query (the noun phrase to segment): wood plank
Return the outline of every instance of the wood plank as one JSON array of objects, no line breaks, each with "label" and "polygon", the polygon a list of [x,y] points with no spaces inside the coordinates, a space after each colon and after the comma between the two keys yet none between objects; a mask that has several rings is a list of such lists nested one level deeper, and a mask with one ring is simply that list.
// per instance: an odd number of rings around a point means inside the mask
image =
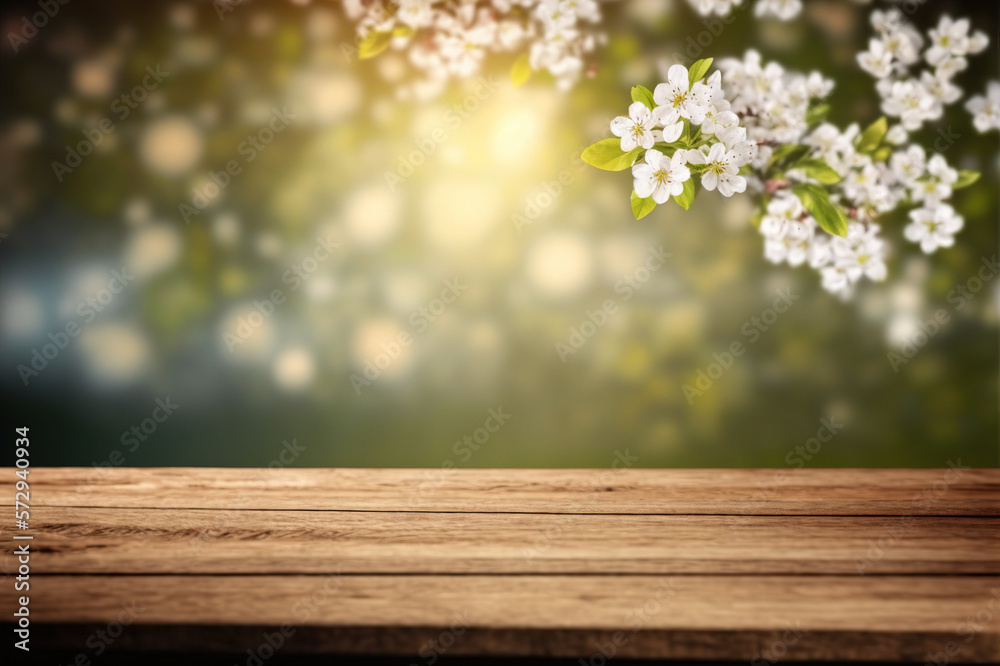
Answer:
[{"label": "wood plank", "polygon": [[[1000,519],[952,517],[760,517],[696,516],[401,513],[382,512],[248,511],[149,509],[89,509],[40,506],[33,509],[32,524],[39,536],[35,546],[41,554],[33,563],[33,573],[324,573],[335,562],[342,573],[610,573],[629,574],[706,573],[891,574],[907,573],[1000,574]],[[11,558],[1,569],[11,574],[17,565]]]},{"label": "wood plank", "polygon": [[[948,661],[996,661],[1000,656],[1000,470],[464,470],[443,474],[432,470],[113,469],[94,477],[88,468],[34,468],[32,474],[31,624],[48,647],[74,650],[73,638],[119,619],[123,602],[136,601],[142,608],[137,621],[113,649],[218,650],[240,654],[287,621],[294,624],[296,642],[287,651],[414,654],[450,629],[458,612],[472,619],[448,654],[591,657],[596,643],[626,637],[615,657],[754,660],[776,645],[781,659],[927,660],[953,642],[962,652]],[[13,501],[12,474],[0,475],[0,497]],[[13,606],[14,590],[0,586],[0,599]],[[650,607],[635,633],[634,614]],[[3,571],[12,573],[14,562],[4,558]]]},{"label": "wood plank", "polygon": [[[221,509],[475,512],[748,515],[945,515],[1000,516],[1000,469],[853,470],[847,469],[748,470],[742,469],[688,470],[506,470],[327,469],[113,468],[32,468],[32,506],[44,506]],[[11,467],[0,474],[0,503],[13,503]]]},{"label": "wood plank", "polygon": [[[726,631],[723,636],[714,631],[656,629],[632,633],[628,627],[623,630],[571,629],[495,629],[472,627],[451,641],[448,630],[437,627],[400,627],[387,634],[376,627],[329,627],[299,626],[284,641],[279,654],[290,659],[282,664],[365,664],[358,655],[381,656],[373,665],[429,664],[435,640],[440,655],[452,659],[435,663],[462,666],[506,663],[497,657],[528,658],[523,664],[559,666],[567,663],[539,661],[531,658],[568,658],[573,666],[583,659],[585,664],[635,664],[621,659],[679,659],[678,665],[692,663],[688,660],[722,660],[726,664],[745,662],[762,666],[775,663],[799,664],[810,659],[818,663],[858,661],[870,666],[879,663],[927,663],[929,653],[943,659],[944,645],[965,640],[952,633],[903,632],[897,633],[811,631],[795,643],[785,642],[786,631]],[[280,626],[131,625],[101,658],[101,664],[139,664],[134,654],[182,655],[156,664],[190,664],[188,653],[207,654],[203,664],[248,664],[248,650],[261,650],[267,636],[281,636]],[[37,625],[34,635],[40,643],[64,651],[67,665],[90,637],[107,625],[72,624],[68,625]],[[1000,637],[976,634],[970,643],[961,643],[947,663],[995,663]],[[310,660],[308,655],[352,654],[347,660],[323,656],[321,661]],[[600,659],[611,651],[614,647],[614,661]],[[384,658],[388,653],[406,657]],[[482,660],[484,655],[495,657],[489,661]],[[129,659],[113,661],[115,656]]]},{"label": "wood plank", "polygon": [[[137,605],[136,624],[124,632],[174,625],[269,627],[324,628],[311,634],[316,649],[364,652],[391,650],[415,654],[423,644],[460,625],[473,627],[456,638],[449,654],[536,654],[577,657],[595,653],[594,640],[610,639],[617,630],[629,641],[617,650],[618,657],[755,659],[764,648],[784,642],[783,659],[856,659],[923,660],[955,640],[961,652],[952,661],[987,661],[1000,659],[1000,578],[994,576],[932,577],[918,576],[829,577],[797,576],[327,576],[44,576],[32,580],[32,616],[36,622],[102,625],[120,619],[124,603]],[[989,614],[978,632],[967,628],[966,621]],[[5,585],[0,591],[5,607],[13,602],[13,589]],[[229,631],[217,634],[217,640],[228,640]],[[355,640],[365,636],[378,642]]]}]

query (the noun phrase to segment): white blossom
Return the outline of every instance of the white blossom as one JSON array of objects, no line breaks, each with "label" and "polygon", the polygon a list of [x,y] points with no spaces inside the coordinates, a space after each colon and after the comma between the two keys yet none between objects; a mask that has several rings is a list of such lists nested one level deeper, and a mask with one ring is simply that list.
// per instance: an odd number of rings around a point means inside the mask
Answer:
[{"label": "white blossom", "polygon": [[782,20],[786,21],[795,18],[802,10],[802,0],[758,0],[754,8],[754,12],[756,16],[773,15]]},{"label": "white blossom", "polygon": [[634,190],[639,198],[647,198],[651,196],[657,204],[662,204],[667,202],[670,196],[676,196],[682,193],[685,181],[690,179],[690,170],[685,164],[685,155],[683,151],[677,151],[672,158],[666,156],[658,150],[646,150],[644,162],[635,164],[632,168],[634,180]]},{"label": "white blossom", "polygon": [[676,64],[669,68],[667,75],[667,82],[658,84],[653,91],[653,97],[656,104],[666,108],[663,113],[670,109],[676,110],[679,115],[696,123],[700,123],[706,112],[704,96],[693,94],[689,84],[689,76],[688,69],[682,65]]},{"label": "white blossom", "polygon": [[886,142],[895,146],[899,146],[907,142],[909,135],[905,128],[900,125],[893,125],[888,131],[885,138]]},{"label": "white blossom", "polygon": [[869,49],[858,54],[857,59],[860,66],[866,71],[877,78],[884,78],[889,76],[893,70],[893,54],[887,49],[885,44],[882,39],[876,38],[872,38],[869,43]]},{"label": "white blossom", "polygon": [[908,187],[915,187],[918,179],[924,175],[926,168],[926,155],[924,149],[918,145],[911,145],[907,149],[895,152],[890,158],[890,165],[893,173],[900,182]]},{"label": "white blossom", "polygon": [[926,174],[923,178],[912,184],[911,197],[915,202],[922,202],[926,205],[933,206],[952,195],[952,185],[957,181],[958,171],[950,167],[941,155],[934,155],[927,163]]},{"label": "white blossom", "polygon": [[659,120],[660,110],[650,110],[643,102],[634,102],[629,108],[629,117],[620,116],[615,118],[611,123],[611,131],[616,136],[621,137],[621,150],[627,152],[637,147],[648,149],[652,148],[656,140],[653,133],[655,127]]},{"label": "white blossom", "polygon": [[[802,0],[758,0],[754,9],[755,16],[773,15],[781,20],[790,20],[799,15],[803,6]],[[736,8],[742,5],[747,0],[688,0],[693,9],[704,17],[714,14],[720,16],[727,16]]]},{"label": "white blossom", "polygon": [[[527,53],[529,66],[534,70],[546,70],[555,77],[557,88],[567,90],[582,76],[585,68],[584,58],[606,39],[586,27],[601,20],[599,5],[595,0],[493,0],[488,6],[473,1],[443,2],[436,0],[349,0],[342,4],[348,17],[357,22],[356,31],[359,38],[375,33],[392,34],[392,48],[407,49],[410,62],[424,77],[396,88],[399,98],[425,99],[439,95],[451,77],[468,78],[480,73],[488,53],[523,49]],[[397,34],[399,26],[407,28],[409,33]]]},{"label": "white blossom", "polygon": [[954,21],[948,16],[944,15],[940,19],[937,27],[929,30],[928,34],[930,38],[931,45],[925,54],[926,61],[932,65],[938,65],[950,56],[961,57],[971,53],[977,53],[985,49],[988,44],[988,38],[984,33],[978,32],[971,36],[968,34],[970,26],[969,20],[964,18]]},{"label": "white blossom", "polygon": [[954,235],[963,228],[963,218],[955,213],[954,209],[949,204],[941,204],[931,208],[920,208],[910,211],[909,215],[912,221],[904,230],[904,235],[907,240],[920,244],[921,250],[926,254],[930,254],[942,247],[951,247],[954,243]]},{"label": "white blossom", "polygon": [[434,17],[431,0],[399,0],[396,16],[402,23],[412,28],[417,29],[431,25]]},{"label": "white blossom", "polygon": [[715,14],[722,16],[728,15],[732,10],[734,6],[740,4],[741,0],[689,0],[693,8],[700,14],[704,16]]},{"label": "white blossom", "polygon": [[885,243],[878,237],[879,225],[873,224],[850,223],[846,237],[836,237],[831,241],[832,259],[834,266],[844,271],[851,286],[862,276],[875,281],[884,280],[887,274],[887,268],[885,264]]},{"label": "white blossom", "polygon": [[[731,106],[731,111],[737,115],[746,129],[747,140],[751,145],[799,143],[808,129],[807,116],[811,107],[832,89],[832,83],[814,71],[808,76],[786,71],[775,63],[763,64],[757,51],[748,51],[742,59],[726,58],[718,62],[723,74],[722,89]],[[770,156],[770,149],[754,149],[752,159],[755,167],[763,168]]]},{"label": "white blossom", "polygon": [[739,170],[738,162],[740,157],[735,151],[727,150],[726,146],[720,142],[711,146],[707,153],[703,150],[691,150],[686,155],[688,164],[707,165],[701,176],[701,184],[708,192],[717,189],[723,196],[730,197],[735,193],[743,193],[746,189],[746,179],[739,175]]},{"label": "white blossom", "polygon": [[[859,144],[863,126],[855,123],[843,129],[814,118],[818,104],[831,93],[833,83],[817,72],[802,74],[762,60],[758,52],[748,50],[741,59],[725,58],[717,62],[719,70],[706,80],[689,85],[687,68],[675,64],[665,71],[667,81],[655,87],[654,96],[664,129],[677,139],[689,124],[691,149],[676,149],[671,158],[652,148],[632,170],[636,195],[661,203],[683,191],[683,184],[693,174],[699,176],[702,187],[729,197],[749,190],[766,198],[759,224],[765,258],[773,263],[810,267],[821,274],[823,287],[842,298],[850,298],[861,280],[886,280],[889,246],[877,219],[900,206],[915,207],[902,235],[928,253],[952,244],[964,221],[948,203],[959,175],[941,154],[928,155],[922,146],[910,143],[910,132],[921,129],[925,122],[942,117],[946,106],[960,100],[963,94],[953,77],[968,66],[966,57],[985,46],[984,34],[969,35],[968,22],[944,20],[930,34],[930,45],[921,61],[924,40],[897,9],[872,14],[877,35],[857,60],[862,68],[874,75],[883,113],[895,119],[877,144]],[[979,131],[1000,127],[1000,82],[993,81],[984,96],[976,96],[966,104]],[[845,237],[832,235],[838,223],[808,195],[820,187],[848,224]],[[621,118],[615,122],[635,125],[636,118]],[[778,151],[785,162],[772,162]],[[830,179],[830,168],[841,178]],[[817,213],[812,215],[799,196]],[[702,3],[714,11],[714,3]]]},{"label": "white blossom", "polygon": [[919,81],[912,80],[893,82],[888,95],[883,100],[882,109],[888,116],[899,117],[904,128],[912,131],[920,128],[925,119],[930,118],[933,113],[934,105],[934,99]]},{"label": "white blossom", "polygon": [[976,129],[981,133],[994,129],[1000,129],[1000,81],[992,81],[988,83],[986,95],[977,95],[969,99],[965,107],[973,116],[973,123]]},{"label": "white blossom", "polygon": [[941,118],[947,105],[957,102],[962,96],[962,89],[952,82],[956,74],[968,67],[966,56],[977,53],[985,49],[989,41],[985,33],[978,31],[969,35],[970,23],[968,19],[953,20],[948,16],[942,16],[937,26],[927,31],[930,45],[923,54],[924,60],[932,68],[913,73],[910,68],[920,62],[919,53],[923,40],[898,9],[891,9],[885,12],[875,10],[872,14],[872,24],[878,35],[870,41],[868,50],[858,54],[857,59],[861,68],[876,78],[876,89],[882,99],[882,109],[889,117],[898,118],[904,131],[918,130],[924,122]]}]

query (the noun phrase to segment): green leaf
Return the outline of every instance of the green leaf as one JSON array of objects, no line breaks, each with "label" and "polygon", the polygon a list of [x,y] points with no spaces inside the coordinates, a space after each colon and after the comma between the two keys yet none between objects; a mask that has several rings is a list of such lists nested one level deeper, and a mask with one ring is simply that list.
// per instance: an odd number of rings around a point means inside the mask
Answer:
[{"label": "green leaf", "polygon": [[827,103],[818,103],[809,107],[806,114],[806,119],[807,125],[811,126],[824,120],[830,111],[830,105]]},{"label": "green leaf", "polygon": [[981,176],[980,172],[972,170],[960,170],[956,181],[952,186],[953,189],[961,189],[969,186],[975,183]]},{"label": "green leaf", "polygon": [[808,146],[800,144],[782,144],[776,148],[773,152],[768,166],[770,167],[785,159],[793,159],[803,154],[810,149]]},{"label": "green leaf", "polygon": [[633,190],[631,196],[631,206],[633,214],[636,220],[643,218],[655,209],[656,204],[651,197],[643,198],[638,197],[637,193]]},{"label": "green leaf", "polygon": [[708,71],[713,61],[713,58],[707,58],[694,62],[689,69],[689,86],[693,86],[698,81],[704,77]]},{"label": "green leaf", "polygon": [[631,89],[631,97],[634,102],[642,102],[651,110],[656,107],[652,92],[647,88],[641,85],[637,85]]},{"label": "green leaf", "polygon": [[372,58],[385,50],[388,46],[392,35],[388,32],[369,32],[362,40],[359,46],[359,58],[362,59]]},{"label": "green leaf", "polygon": [[893,152],[893,148],[888,145],[883,145],[874,152],[873,156],[873,160],[877,162],[884,162],[889,160]]},{"label": "green leaf", "polygon": [[668,157],[672,157],[674,153],[677,149],[686,147],[686,143],[679,141],[677,141],[672,143],[658,142],[654,144],[653,148],[663,153]]},{"label": "green leaf", "polygon": [[613,137],[599,141],[585,149],[582,154],[583,161],[592,166],[609,171],[620,171],[630,168],[643,150],[640,146],[626,153],[621,150],[619,138]]},{"label": "green leaf", "polygon": [[793,164],[791,168],[798,169],[802,169],[808,177],[812,178],[824,185],[833,185],[839,183],[842,179],[841,175],[823,160],[818,158],[803,158]]},{"label": "green leaf", "polygon": [[821,187],[811,184],[801,184],[793,186],[792,190],[799,198],[805,207],[825,231],[837,236],[847,236],[847,219],[842,210],[830,201],[827,191]]},{"label": "green leaf", "polygon": [[855,141],[855,145],[859,152],[869,154],[873,152],[878,148],[885,136],[888,130],[888,123],[886,117],[883,116],[867,127]]},{"label": "green leaf", "polygon": [[407,25],[398,25],[393,29],[391,34],[393,38],[403,38],[410,37],[414,35],[416,31],[411,27]]},{"label": "green leaf", "polygon": [[522,54],[514,63],[511,70],[511,79],[514,86],[519,87],[528,81],[532,73],[528,54]]},{"label": "green leaf", "polygon": [[693,177],[684,182],[684,189],[681,194],[673,197],[676,202],[685,210],[689,210],[695,196],[695,188],[694,179]]},{"label": "green leaf", "polygon": [[691,146],[691,124],[690,120],[685,118],[686,119],[682,119],[683,129],[678,141],[682,142],[686,146]]}]

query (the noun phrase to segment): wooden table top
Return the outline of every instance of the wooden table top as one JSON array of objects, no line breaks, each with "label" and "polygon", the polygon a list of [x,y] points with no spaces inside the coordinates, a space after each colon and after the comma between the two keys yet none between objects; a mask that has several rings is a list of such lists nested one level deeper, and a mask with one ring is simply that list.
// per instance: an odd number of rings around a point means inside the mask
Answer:
[{"label": "wooden table top", "polygon": [[[131,607],[135,616],[110,649],[245,653],[271,631],[287,632],[281,651],[421,655],[433,645],[439,657],[467,655],[700,659],[752,661],[837,660],[930,661],[929,655],[947,655],[948,663],[1000,661],[1000,470],[955,467],[932,470],[454,470],[123,468],[32,468],[30,476],[31,592],[15,592],[12,580],[18,566],[8,545],[2,553],[4,623],[18,595],[29,594],[34,642],[71,650]],[[13,507],[15,471],[7,467],[0,476],[1,501]]]}]

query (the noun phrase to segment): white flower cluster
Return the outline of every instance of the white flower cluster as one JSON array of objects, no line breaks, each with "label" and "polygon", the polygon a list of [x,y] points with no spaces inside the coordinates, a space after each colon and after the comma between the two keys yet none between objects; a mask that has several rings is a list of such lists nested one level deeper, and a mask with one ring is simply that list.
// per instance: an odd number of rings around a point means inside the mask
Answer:
[{"label": "white flower cluster", "polygon": [[861,129],[855,124],[842,131],[826,122],[809,131],[808,113],[810,104],[829,95],[833,84],[815,72],[807,76],[787,71],[775,63],[763,64],[758,53],[751,51],[741,60],[725,60],[719,63],[725,74],[724,94],[732,101],[732,108],[747,127],[751,139],[761,144],[753,166],[763,174],[777,147],[799,144],[808,147],[806,158],[817,160],[837,173],[829,187],[831,200],[848,212],[849,223],[846,238],[825,233],[791,189],[797,183],[818,183],[805,168],[792,168],[780,180],[754,184],[772,195],[758,228],[765,239],[765,256],[769,261],[797,266],[807,264],[821,272],[823,287],[847,299],[862,276],[877,281],[886,278],[886,243],[881,237],[876,218],[902,204],[917,204],[921,207],[910,212],[911,223],[904,229],[904,236],[928,253],[953,244],[954,234],[962,228],[962,218],[946,203],[959,176],[940,154],[929,158],[919,145],[904,146],[908,135],[899,125],[887,130],[884,139],[888,145],[881,151],[860,151],[857,145]]},{"label": "white flower cluster", "polygon": [[[754,152],[754,144],[747,140],[747,128],[739,126],[739,117],[732,112],[722,90],[722,73],[717,71],[706,82],[698,81],[691,85],[688,68],[675,63],[667,72],[667,81],[656,85],[652,95],[655,107],[651,109],[640,100],[630,105],[628,117],[617,117],[611,123],[611,133],[621,138],[621,148],[625,153],[637,148],[646,149],[644,160],[633,165],[634,189],[639,198],[651,198],[658,204],[666,203],[670,197],[680,195],[692,174],[692,168],[701,174],[701,184],[708,191],[718,190],[725,197],[746,191],[746,179],[738,173],[740,168],[749,163]],[[653,146],[658,143],[672,144],[681,139],[687,125],[696,133],[682,145],[671,146],[675,151],[669,156]]]},{"label": "white flower cluster", "polygon": [[951,81],[955,75],[966,68],[968,64],[965,56],[981,52],[988,46],[989,40],[985,33],[978,31],[969,35],[970,23],[968,19],[953,20],[947,15],[941,17],[937,27],[928,31],[930,46],[923,52],[923,59],[932,69],[923,69],[918,79],[910,72],[910,67],[920,62],[923,39],[919,32],[906,23],[902,13],[896,8],[884,12],[875,10],[870,20],[878,35],[871,39],[868,50],[858,54],[857,59],[863,69],[878,79],[876,87],[882,101],[882,110],[890,117],[899,118],[904,128],[910,131],[919,129],[925,121],[940,119],[944,106],[959,100],[963,91]]},{"label": "white flower cluster", "polygon": [[981,134],[992,129],[1000,129],[1000,81],[992,81],[988,83],[986,95],[977,95],[970,98],[964,107],[973,115],[973,124]]},{"label": "white flower cluster", "polygon": [[584,70],[584,56],[604,40],[604,36],[587,30],[587,24],[595,24],[602,20],[597,0],[493,0],[486,2],[471,0],[345,0],[344,7],[349,18],[357,21],[357,33],[360,40],[372,33],[388,35],[393,49],[407,49],[411,64],[421,71],[425,78],[411,87],[399,88],[400,97],[432,98],[440,94],[451,77],[465,78],[477,74],[487,52],[519,50],[527,45],[528,62],[532,70],[547,70],[554,76],[560,89],[568,89],[579,79]]},{"label": "white flower cluster", "polygon": [[[786,21],[795,18],[801,11],[803,5],[801,0],[758,0],[753,9],[757,17],[771,15]],[[746,0],[688,0],[692,7],[703,16],[715,14],[721,16],[728,16],[736,6],[741,4]]]},{"label": "white flower cluster", "polygon": [[852,221],[845,237],[833,236],[822,230],[797,197],[788,190],[782,189],[768,202],[765,215],[761,219],[759,230],[765,239],[765,258],[775,264],[786,263],[792,266],[807,264],[821,272],[823,288],[846,299],[852,295],[855,285],[862,276],[879,282],[887,276],[885,260],[885,243],[879,236],[880,227],[876,223]]},{"label": "white flower cluster", "polygon": [[754,168],[763,169],[769,161],[776,145],[798,143],[808,128],[809,111],[829,95],[833,88],[833,80],[825,79],[818,71],[807,75],[785,70],[780,64],[773,62],[764,65],[758,52],[750,49],[742,59],[729,58],[719,61],[719,67],[725,74],[725,94],[732,102],[731,110],[737,114],[747,128],[749,138],[759,146],[754,162]]}]

